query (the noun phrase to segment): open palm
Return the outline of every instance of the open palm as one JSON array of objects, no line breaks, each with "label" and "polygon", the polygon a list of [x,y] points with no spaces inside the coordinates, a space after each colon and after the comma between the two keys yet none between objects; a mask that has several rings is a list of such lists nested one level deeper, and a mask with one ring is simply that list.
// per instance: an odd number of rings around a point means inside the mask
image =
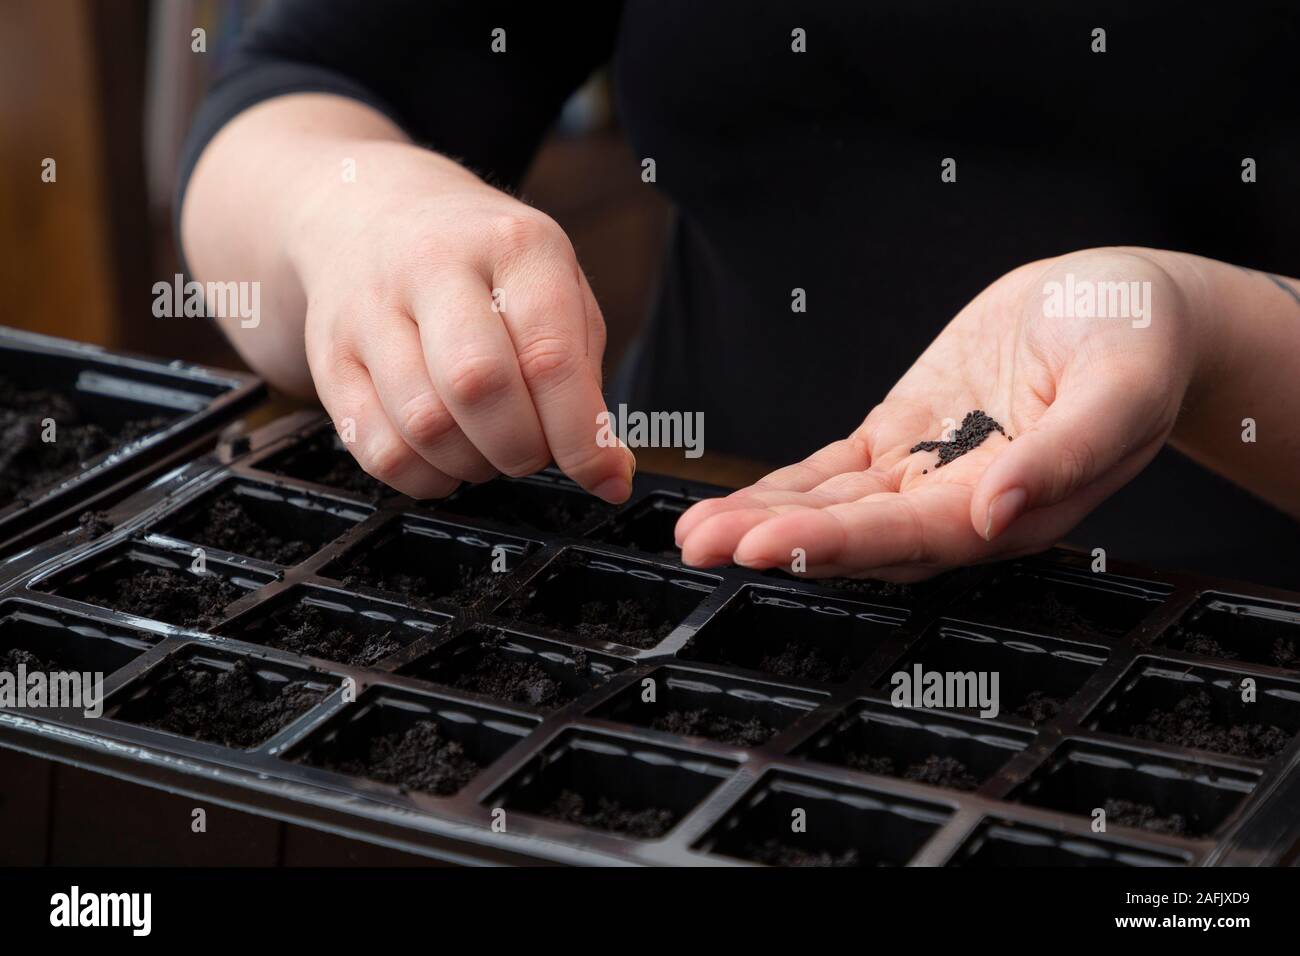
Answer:
[{"label": "open palm", "polygon": [[[1169,436],[1191,374],[1190,334],[1181,292],[1171,275],[1139,251],[1094,250],[1023,266],[996,281],[958,314],[854,433],[728,497],[698,503],[679,520],[676,533],[685,562],[702,567],[734,562],[756,568],[791,567],[813,576],[842,575],[905,581],[924,578],[948,567],[1033,552],[1049,546],[1146,465]],[[1052,284],[1058,289],[1111,288],[1122,282],[1146,296],[1146,314],[1117,316],[1045,307]],[[939,468],[935,452],[910,450],[921,441],[946,439],[972,410],[983,410],[1006,429]]]}]

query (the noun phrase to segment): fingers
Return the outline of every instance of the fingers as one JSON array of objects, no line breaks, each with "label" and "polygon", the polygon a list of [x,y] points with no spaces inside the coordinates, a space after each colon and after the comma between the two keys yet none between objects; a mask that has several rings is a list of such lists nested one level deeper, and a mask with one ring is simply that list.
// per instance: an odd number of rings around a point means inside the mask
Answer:
[{"label": "fingers", "polygon": [[458,481],[432,465],[408,445],[389,420],[367,370],[360,360],[337,352],[327,352],[308,343],[308,362],[322,402],[348,448],[364,470],[377,479],[414,498],[424,499],[445,497],[457,487]]},{"label": "fingers", "polygon": [[603,326],[578,269],[571,257],[542,248],[526,256],[507,259],[493,278],[505,294],[504,322],[518,359],[518,367],[544,433],[546,443],[557,466],[581,486],[610,502],[619,503],[629,498],[635,461],[626,447],[598,444],[600,414],[607,411],[600,388],[599,356],[591,356],[591,348],[603,344]]},{"label": "fingers", "polygon": [[1161,415],[1151,412],[1159,403],[1158,396],[1144,397],[1131,388],[1114,385],[1126,376],[1094,376],[1080,381],[1063,383],[1054,402],[1033,427],[1019,434],[993,459],[979,480],[971,497],[969,522],[986,542],[1003,534],[1019,517],[1029,511],[1063,502],[1112,472],[1122,462],[1148,450],[1152,455],[1164,438]]},{"label": "fingers", "polygon": [[375,390],[389,421],[409,447],[441,472],[462,481],[481,482],[495,476],[498,472],[462,431],[451,411],[440,398],[430,379],[416,323],[406,316],[395,316],[384,325],[385,333],[368,336],[361,344],[362,358],[371,376]]},{"label": "fingers", "polygon": [[413,303],[422,355],[431,384],[470,443],[498,471],[516,477],[543,469],[551,461],[542,429],[516,360],[513,343],[498,314],[493,311],[493,296],[480,277],[469,270],[446,273],[423,288]]},{"label": "fingers", "polygon": [[[820,449],[803,461],[777,470],[762,478],[754,485],[726,497],[699,502],[681,515],[675,529],[675,539],[678,546],[683,547],[694,531],[706,521],[725,512],[779,503],[792,503],[797,499],[763,498],[766,492],[808,492],[837,475],[865,471],[872,465],[866,443],[856,437],[835,442]],[[696,545],[701,548],[717,547],[700,542]]]}]

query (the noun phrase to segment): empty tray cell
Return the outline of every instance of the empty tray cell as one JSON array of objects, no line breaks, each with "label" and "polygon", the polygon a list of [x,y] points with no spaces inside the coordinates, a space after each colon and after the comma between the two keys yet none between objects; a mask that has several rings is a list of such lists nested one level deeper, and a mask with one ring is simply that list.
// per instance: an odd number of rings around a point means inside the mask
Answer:
[{"label": "empty tray cell", "polygon": [[746,586],[703,626],[679,654],[681,658],[746,668],[787,679],[835,683],[846,681],[877,647],[881,639],[903,621],[906,614],[889,609],[757,586]]},{"label": "empty tray cell", "polygon": [[873,774],[896,777],[937,786],[967,791],[976,789],[1033,741],[1035,734],[976,719],[966,719],[923,710],[899,708],[883,703],[860,701],[797,752],[805,758]]},{"label": "empty tray cell", "polygon": [[1250,599],[1221,594],[1206,594],[1188,611],[1160,642],[1164,646],[1191,654],[1283,668],[1300,669],[1300,606],[1256,599]]},{"label": "empty tray cell", "polygon": [[392,493],[390,488],[364,471],[332,426],[326,426],[280,451],[256,463],[254,467],[274,474],[324,485],[372,503]]},{"label": "empty tray cell", "polygon": [[[1106,647],[946,621],[934,623],[915,648],[881,678],[879,686],[893,697],[914,706],[919,698],[925,706],[938,706],[954,710],[977,712],[987,709],[970,698],[985,690],[996,705],[997,713],[983,716],[1018,717],[1036,724],[1052,720],[1107,657]],[[931,704],[924,692],[937,678],[945,692],[939,704]],[[962,691],[968,700],[947,699],[947,688]]]},{"label": "empty tray cell", "polygon": [[618,517],[598,534],[599,540],[656,556],[678,559],[681,553],[675,542],[675,527],[679,518],[698,499],[656,492]]},{"label": "empty tray cell", "polygon": [[1152,867],[1184,865],[1189,862],[1189,855],[1112,840],[1093,839],[1021,823],[993,820],[981,824],[949,864],[953,866],[990,867],[1025,866],[1050,867]]},{"label": "empty tray cell", "polygon": [[716,585],[716,579],[670,568],[636,562],[572,547],[565,551],[528,582],[522,593],[498,612],[512,619],[561,631],[588,641],[613,643],[645,650],[656,646],[684,620]]},{"label": "empty tray cell", "polygon": [[208,548],[212,548],[284,566],[300,563],[367,516],[367,512],[328,498],[250,482],[228,481],[151,530]]},{"label": "empty tray cell", "polygon": [[529,762],[487,801],[488,805],[544,818],[639,839],[658,839],[667,834],[681,819],[703,801],[734,770],[731,765],[693,753],[610,736],[570,731],[565,733]]},{"label": "empty tray cell", "polygon": [[348,586],[366,586],[388,591],[420,605],[442,600],[458,604],[469,604],[504,592],[512,571],[538,545],[527,540],[406,516],[362,544],[360,550],[326,567],[325,573],[340,579]]},{"label": "empty tray cell", "polygon": [[314,587],[300,587],[257,609],[228,623],[218,631],[222,635],[296,654],[359,667],[373,666],[415,641],[438,630],[451,617],[427,611],[422,619],[398,605],[368,601],[340,592]]},{"label": "empty tray cell", "polygon": [[64,388],[51,388],[44,384],[19,382],[8,370],[0,370],[0,433],[6,438],[0,451],[0,502],[31,502],[53,485],[80,474],[88,465],[107,452],[126,446],[162,429],[183,413],[142,401],[99,394],[81,385],[95,378],[93,372]]},{"label": "empty tray cell", "polygon": [[1015,565],[968,595],[946,614],[952,617],[991,623],[1005,628],[1070,639],[1116,638],[1128,633],[1168,596],[1169,587],[1107,575],[1033,565]]},{"label": "empty tray cell", "polygon": [[460,791],[479,773],[532,731],[536,722],[472,705],[432,696],[383,688],[370,691],[359,703],[325,725],[291,755],[292,759],[340,774],[371,780],[409,792],[413,791],[448,797]]},{"label": "empty tray cell", "polygon": [[906,864],[947,820],[950,812],[941,806],[782,772],[769,774],[701,841],[698,850],[773,866],[830,866],[847,867],[896,866]]},{"label": "empty tray cell", "polygon": [[1199,762],[1181,761],[1098,744],[1069,741],[1062,745],[1039,771],[1013,793],[1011,800],[1095,819],[1097,810],[1104,810],[1106,827],[1122,826],[1187,838],[1205,837],[1221,827],[1254,789],[1258,776]]},{"label": "empty tray cell", "polygon": [[823,698],[821,694],[683,668],[665,667],[633,683],[594,713],[598,717],[678,735],[700,737],[740,747],[759,747],[817,706]]},{"label": "empty tray cell", "polygon": [[104,714],[108,719],[233,748],[252,749],[261,745],[323,701],[337,686],[330,679],[309,670],[192,646],[154,665],[139,679],[112,696]]},{"label": "empty tray cell", "polygon": [[0,604],[0,670],[15,674],[20,665],[29,673],[73,672],[102,674],[105,678],[132,661],[152,645],[143,635],[103,625],[86,618],[15,601]]},{"label": "empty tray cell", "polygon": [[39,585],[39,589],[78,601],[177,626],[208,630],[214,627],[223,619],[225,609],[251,591],[275,579],[269,575],[261,575],[213,558],[205,558],[200,571],[195,558],[148,549],[132,543],[93,556]]},{"label": "empty tray cell", "polygon": [[[1106,732],[1164,744],[1226,754],[1249,759],[1268,760],[1280,753],[1300,729],[1300,683],[1254,676],[1211,667],[1190,666],[1176,662],[1140,657],[1092,718],[1091,726]],[[1244,701],[1243,679],[1254,680],[1254,701]]]},{"label": "empty tray cell", "polygon": [[626,663],[615,658],[552,641],[493,627],[481,626],[471,629],[403,669],[402,673],[441,685],[535,708],[548,712],[564,706],[605,682]]},{"label": "empty tray cell", "polygon": [[614,508],[568,481],[543,477],[530,479],[499,478],[484,484],[465,487],[454,496],[438,506],[439,513],[492,521],[500,524],[548,533],[573,532],[597,517],[613,513]]}]

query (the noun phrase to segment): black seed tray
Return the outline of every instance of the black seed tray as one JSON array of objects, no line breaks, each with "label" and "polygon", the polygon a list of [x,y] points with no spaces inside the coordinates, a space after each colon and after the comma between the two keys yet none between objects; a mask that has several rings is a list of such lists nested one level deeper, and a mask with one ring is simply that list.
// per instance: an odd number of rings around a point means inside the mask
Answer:
[{"label": "black seed tray", "polygon": [[[13,553],[77,522],[78,515],[104,506],[175,462],[187,460],[214,441],[218,431],[263,398],[265,387],[252,376],[179,363],[146,359],[0,326],[0,415],[4,415],[5,448],[0,451],[0,556]],[[44,425],[52,421],[54,442],[42,442]]]},{"label": "black seed tray", "polygon": [[[1282,863],[1300,846],[1300,665],[1300,594],[1119,565],[1094,574],[1088,554],[1063,549],[1006,564],[966,569],[913,588],[681,566],[671,535],[677,513],[718,489],[638,475],[633,500],[617,510],[599,504],[553,473],[465,489],[444,503],[418,503],[386,491],[358,470],[321,419],[299,414],[226,444],[113,508],[111,533],[88,543],[66,534],[8,563],[0,600],[0,658],[19,652],[65,667],[107,672],[104,716],[62,711],[0,711],[0,745],[415,855],[448,861],[748,865],[1202,865]],[[969,709],[893,706],[891,675],[915,668],[999,673],[999,714],[986,718]],[[1253,682],[1255,702],[1241,702],[1244,680]]]}]

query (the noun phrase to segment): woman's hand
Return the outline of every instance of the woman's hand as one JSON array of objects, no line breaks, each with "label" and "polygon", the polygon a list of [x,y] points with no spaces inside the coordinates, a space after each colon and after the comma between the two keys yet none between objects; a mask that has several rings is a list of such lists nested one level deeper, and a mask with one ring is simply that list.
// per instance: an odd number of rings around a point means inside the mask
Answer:
[{"label": "woman's hand", "polygon": [[[1039,551],[1061,538],[1094,507],[1142,470],[1169,437],[1202,352],[1204,334],[1194,319],[1202,296],[1191,265],[1174,254],[1147,250],[1100,249],[1028,264],[999,279],[961,311],[854,433],[728,497],[698,503],[679,520],[676,535],[686,563],[704,567],[733,562],[753,568],[804,567],[810,576],[845,575],[911,582],[945,568]],[[993,431],[981,445],[940,467],[937,453],[910,450],[921,441],[948,438],[968,412],[979,409],[1001,422],[1006,435]],[[1082,298],[1090,290],[1097,294],[1091,306]]]},{"label": "woman's hand", "polygon": [[191,265],[202,278],[252,277],[265,283],[272,312],[257,328],[229,328],[230,338],[251,365],[282,389],[317,395],[365,471],[415,498],[444,497],[461,481],[482,482],[498,473],[522,476],[554,463],[584,488],[614,503],[629,497],[635,460],[626,448],[598,444],[604,321],[568,238],[552,219],[487,184],[454,161],[411,144],[390,121],[364,105],[325,94],[295,94],[262,103],[237,117],[212,140],[196,167],[183,208],[182,231]]},{"label": "woman's hand", "polygon": [[357,163],[366,175],[350,188],[336,188],[304,217],[294,249],[307,298],[305,333],[307,359],[319,397],[336,424],[350,418],[356,422],[354,453],[367,472],[417,498],[446,496],[460,481],[481,482],[499,473],[518,476],[541,470],[551,461],[589,491],[616,503],[630,495],[633,462],[627,449],[597,446],[597,415],[604,410],[600,371],[606,336],[601,313],[566,235],[552,219],[488,185],[449,161],[407,144],[385,143],[357,147]]}]

